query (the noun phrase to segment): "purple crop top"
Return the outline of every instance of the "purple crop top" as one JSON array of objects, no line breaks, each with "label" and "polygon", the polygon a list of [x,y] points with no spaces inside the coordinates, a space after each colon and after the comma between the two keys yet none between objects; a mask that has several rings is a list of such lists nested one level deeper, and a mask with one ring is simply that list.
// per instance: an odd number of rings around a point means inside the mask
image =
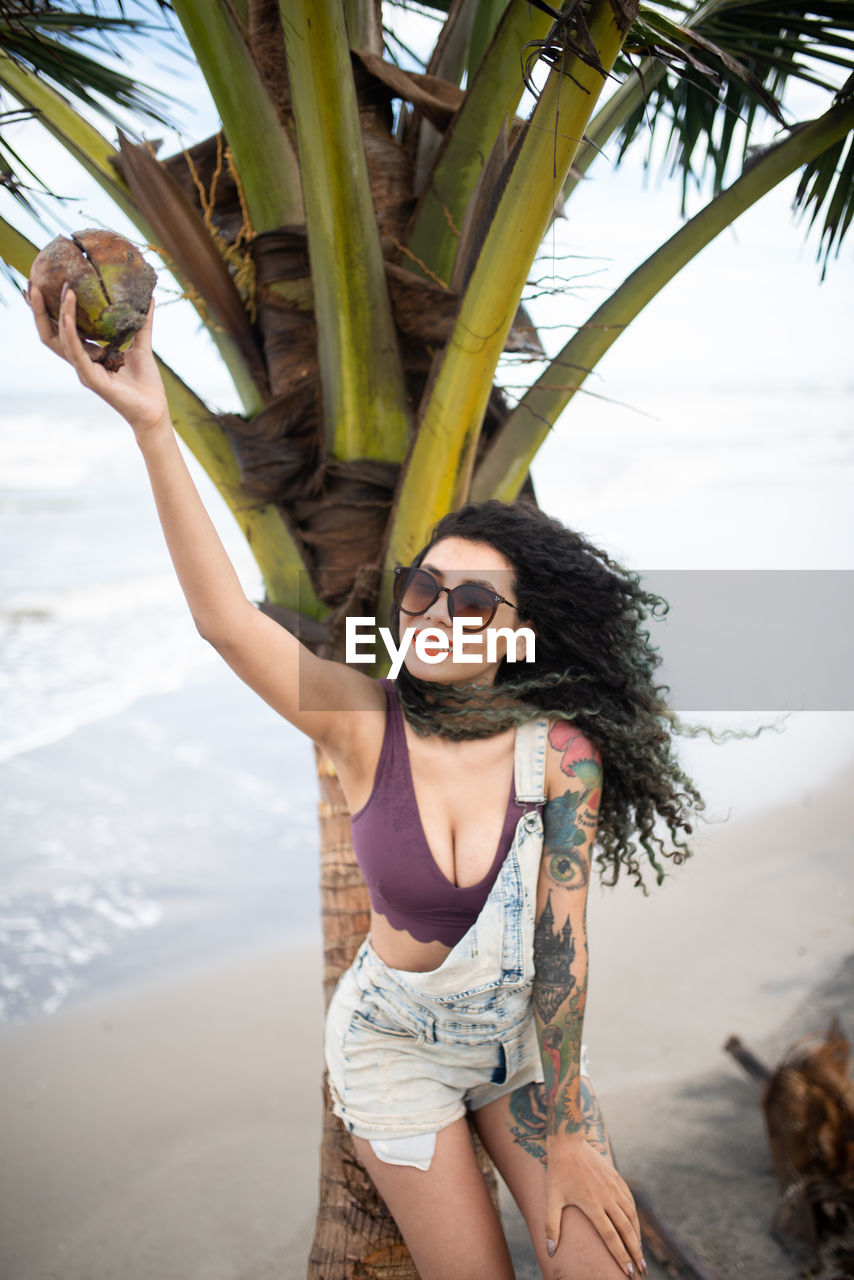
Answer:
[{"label": "purple crop top", "polygon": [[419,942],[439,941],[451,948],[459,942],[480,913],[511,846],[519,818],[537,805],[529,802],[518,804],[515,799],[515,776],[512,780],[503,829],[493,863],[483,880],[471,886],[457,887],[442,873],[430,852],[418,811],[404,729],[403,715],[392,679],[382,679],[388,697],[385,732],[371,795],[365,805],[351,817],[353,848],[368,887],[373,909],[386,917],[394,928],[407,931]]}]

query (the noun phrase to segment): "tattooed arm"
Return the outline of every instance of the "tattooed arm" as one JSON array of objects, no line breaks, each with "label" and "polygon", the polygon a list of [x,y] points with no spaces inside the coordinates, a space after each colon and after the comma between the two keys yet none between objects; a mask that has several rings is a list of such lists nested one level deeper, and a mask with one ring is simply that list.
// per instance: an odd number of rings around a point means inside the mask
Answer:
[{"label": "tattooed arm", "polygon": [[588,955],[586,932],[586,904],[602,783],[601,755],[589,740],[569,723],[558,720],[550,729],[547,761],[548,797],[544,817],[544,843],[539,881],[534,947],[535,971],[533,1002],[543,1061],[546,1134],[547,1195],[546,1231],[550,1254],[557,1248],[563,1207],[576,1204],[592,1222],[626,1275],[645,1271],[636,1212],[630,1192],[608,1157],[607,1146],[587,1141],[584,1094],[580,1072],[581,1039],[587,989]]}]

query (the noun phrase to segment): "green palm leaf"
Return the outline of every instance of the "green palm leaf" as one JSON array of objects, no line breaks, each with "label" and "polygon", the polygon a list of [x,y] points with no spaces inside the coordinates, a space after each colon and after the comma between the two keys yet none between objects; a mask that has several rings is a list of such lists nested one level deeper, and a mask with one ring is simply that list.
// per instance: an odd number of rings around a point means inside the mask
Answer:
[{"label": "green palm leaf", "polygon": [[[167,95],[150,88],[104,60],[104,54],[119,55],[123,37],[152,38],[168,30],[174,40],[172,27],[140,17],[127,16],[123,10],[113,16],[101,12],[87,13],[44,0],[0,0],[0,50],[16,65],[36,75],[58,91],[115,125],[121,123],[118,110],[126,111],[138,119],[167,126],[172,105]],[[27,116],[26,109],[0,109],[0,184],[34,216],[39,217],[37,196],[54,194],[49,187],[19,156],[1,130]],[[170,7],[152,0],[150,4],[139,3],[136,7],[151,15]],[[0,95],[0,108],[7,105]]]},{"label": "green palm leaf", "polygon": [[[711,175],[715,195],[722,189],[728,164],[735,159],[746,160],[759,113],[770,114],[783,123],[780,99],[790,79],[833,92],[854,66],[854,2],[850,0],[822,0],[807,6],[771,0],[712,0],[695,8],[662,0],[643,7],[623,50],[627,54],[660,61],[666,70],[645,65],[655,78],[620,127],[618,161],[632,143],[643,137],[650,147],[659,131],[666,132],[665,163],[675,165],[682,177],[683,209],[688,188]],[[679,22],[670,15],[679,12]]]},{"label": "green palm leaf", "polygon": [[[804,167],[795,198],[795,207],[807,212],[812,209],[809,226],[814,226],[823,208],[825,212],[817,256],[822,263],[822,280],[825,275],[829,259],[834,250],[837,256],[843,239],[854,217],[854,137],[841,140]],[[849,93],[838,95],[839,100],[853,96]]]}]

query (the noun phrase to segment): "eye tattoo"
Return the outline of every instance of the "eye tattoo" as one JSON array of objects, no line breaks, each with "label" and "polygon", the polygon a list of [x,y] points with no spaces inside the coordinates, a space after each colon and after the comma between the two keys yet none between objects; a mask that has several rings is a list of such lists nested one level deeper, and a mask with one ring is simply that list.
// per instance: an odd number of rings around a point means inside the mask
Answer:
[{"label": "eye tattoo", "polygon": [[588,882],[588,861],[578,853],[579,847],[585,844],[588,837],[578,824],[577,811],[583,798],[581,794],[567,792],[546,804],[544,818],[544,856],[548,858],[549,872],[555,883],[570,889],[583,888]]}]

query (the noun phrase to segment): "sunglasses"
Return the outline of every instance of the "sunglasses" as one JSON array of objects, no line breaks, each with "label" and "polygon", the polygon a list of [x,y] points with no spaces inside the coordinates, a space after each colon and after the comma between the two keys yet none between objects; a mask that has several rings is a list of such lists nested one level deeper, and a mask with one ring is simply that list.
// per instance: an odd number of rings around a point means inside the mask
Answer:
[{"label": "sunglasses", "polygon": [[393,595],[395,603],[402,613],[412,616],[422,615],[437,601],[442,591],[448,595],[448,613],[452,621],[458,617],[470,623],[466,630],[477,631],[484,630],[492,620],[500,603],[505,603],[515,610],[517,606],[482,584],[469,582],[460,584],[452,588],[443,587],[429,571],[418,568],[396,567],[394,571],[394,586]]}]

